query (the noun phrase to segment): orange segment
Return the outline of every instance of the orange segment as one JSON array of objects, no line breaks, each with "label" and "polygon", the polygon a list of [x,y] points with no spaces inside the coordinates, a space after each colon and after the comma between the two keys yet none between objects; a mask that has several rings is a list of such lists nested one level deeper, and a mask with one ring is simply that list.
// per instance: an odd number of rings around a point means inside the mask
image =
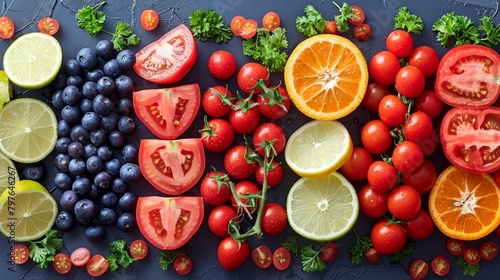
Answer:
[{"label": "orange segment", "polygon": [[293,51],[288,59],[284,73],[286,87],[291,99],[297,108],[308,117],[320,120],[334,120],[344,117],[356,109],[363,99],[368,82],[369,76],[365,58],[357,46],[349,40],[341,36],[329,34],[323,34],[311,37],[301,42]]},{"label": "orange segment", "polygon": [[429,207],[430,213],[437,227],[446,235],[452,238],[464,240],[474,240],[482,238],[492,232],[500,223],[500,190],[496,185],[491,175],[487,174],[472,173],[459,169],[454,166],[450,166],[443,171],[438,177],[429,195]]}]

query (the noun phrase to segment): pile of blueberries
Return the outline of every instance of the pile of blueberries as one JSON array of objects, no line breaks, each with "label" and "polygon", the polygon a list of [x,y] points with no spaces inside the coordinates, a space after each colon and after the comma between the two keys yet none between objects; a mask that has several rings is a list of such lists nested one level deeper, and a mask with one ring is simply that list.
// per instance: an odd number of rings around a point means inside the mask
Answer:
[{"label": "pile of blueberries", "polygon": [[57,170],[53,183],[62,193],[59,199],[60,211],[56,219],[55,226],[62,231],[69,231],[77,224],[86,227],[85,235],[90,242],[100,242],[106,234],[105,226],[117,225],[123,232],[133,231],[137,225],[134,213],[138,198],[129,188],[130,183],[138,181],[142,176],[137,162],[138,149],[135,145],[128,143],[127,137],[136,130],[136,124],[131,115],[133,108],[131,99],[135,84],[131,77],[126,75],[126,71],[132,68],[136,60],[135,53],[130,50],[124,50],[117,53],[109,40],[101,40],[93,47],[85,47],[79,50],[75,58],[70,59],[64,64],[61,73],[52,84],[51,102],[54,108],[60,110],[56,148],[57,152],[54,165]]}]

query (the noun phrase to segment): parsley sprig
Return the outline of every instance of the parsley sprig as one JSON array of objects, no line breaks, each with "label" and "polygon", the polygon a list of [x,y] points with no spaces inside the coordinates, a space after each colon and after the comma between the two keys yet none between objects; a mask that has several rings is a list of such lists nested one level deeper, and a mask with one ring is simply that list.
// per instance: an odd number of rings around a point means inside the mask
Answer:
[{"label": "parsley sprig", "polygon": [[344,2],[342,6],[340,6],[335,2],[332,3],[339,9],[340,14],[336,15],[334,18],[337,24],[337,29],[342,33],[346,32],[349,30],[349,26],[348,19],[352,17],[354,14],[352,7],[348,4]]},{"label": "parsley sprig", "polygon": [[462,268],[463,275],[468,276],[475,276],[478,271],[479,273],[480,265],[479,263],[475,264],[470,264],[466,262],[463,256],[458,256],[457,259],[457,265]]},{"label": "parsley sprig", "polygon": [[112,241],[109,245],[110,254],[106,257],[109,263],[109,270],[112,271],[116,270],[120,266],[126,268],[137,259],[133,259],[126,248],[126,241],[122,239]]},{"label": "parsley sprig", "polygon": [[192,32],[194,37],[201,41],[206,41],[212,39],[217,43],[227,43],[232,37],[232,32],[230,26],[227,24],[225,24],[224,18],[217,12],[211,9],[204,10],[201,8],[194,11],[190,14],[189,19],[190,28]]},{"label": "parsley sprig", "polygon": [[324,19],[320,12],[315,9],[312,5],[307,5],[304,10],[305,16],[301,16],[297,17],[296,22],[296,27],[299,32],[307,36],[307,37],[311,37],[315,35],[325,33],[325,29],[328,21]]},{"label": "parsley sprig", "polygon": [[360,264],[365,251],[367,251],[372,245],[371,237],[359,236],[355,230],[353,230],[354,232],[356,241],[352,246],[351,244],[350,253],[352,263],[356,264]]},{"label": "parsley sprig", "polygon": [[401,7],[398,12],[394,18],[394,29],[403,29],[410,33],[420,34],[423,29],[423,21],[421,17],[410,13],[407,7]]},{"label": "parsley sprig", "polygon": [[164,270],[168,270],[169,265],[173,263],[177,257],[181,255],[188,254],[190,250],[191,249],[187,246],[182,246],[181,248],[174,250],[163,250],[160,255],[159,260],[160,267]]},{"label": "parsley sprig", "polygon": [[298,253],[297,234],[290,234],[286,236],[284,241],[280,244],[289,250],[290,252],[291,253],[297,256],[298,254]]},{"label": "parsley sprig", "polygon": [[283,49],[288,48],[288,42],[286,36],[286,29],[280,27],[273,30],[272,32],[264,28],[258,28],[257,31],[256,36],[242,41],[243,53],[246,55],[251,57],[259,62],[268,69],[271,74],[279,71],[283,71],[287,61],[288,55]]},{"label": "parsley sprig", "polygon": [[30,252],[29,255],[32,260],[37,263],[40,268],[47,268],[49,263],[53,261],[55,255],[58,251],[62,249],[63,245],[63,240],[57,236],[57,230],[51,230],[46,233],[44,238],[40,240],[30,242],[29,247]]},{"label": "parsley sprig", "polygon": [[313,244],[309,244],[304,246],[303,246],[300,251],[301,258],[303,271],[308,272],[318,272],[322,271],[326,269],[328,265],[320,259],[320,254],[323,247],[318,250],[315,250],[312,245]]}]

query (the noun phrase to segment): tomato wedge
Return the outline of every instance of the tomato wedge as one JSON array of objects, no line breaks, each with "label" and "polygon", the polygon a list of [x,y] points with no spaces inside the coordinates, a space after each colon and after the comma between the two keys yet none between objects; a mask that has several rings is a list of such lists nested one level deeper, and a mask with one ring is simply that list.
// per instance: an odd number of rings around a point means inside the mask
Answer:
[{"label": "tomato wedge", "polygon": [[185,192],[193,187],[204,174],[206,161],[203,144],[200,138],[185,138],[187,139],[171,140],[145,139],[141,140],[139,151],[139,164],[142,174],[153,187],[166,194],[173,195],[178,195]]},{"label": "tomato wedge", "polygon": [[471,172],[482,173],[490,173],[500,168],[500,143],[498,140],[500,136],[500,108],[491,107],[479,109],[471,107],[459,107],[451,109],[444,115],[441,125],[440,136],[444,153],[450,162],[458,168]]},{"label": "tomato wedge", "polygon": [[494,50],[490,48],[478,45],[461,45],[451,49],[442,57],[437,70],[435,86],[435,91],[437,95],[442,101],[451,106],[487,106],[493,104],[496,100],[500,92],[500,83],[498,78],[500,74],[500,55]]},{"label": "tomato wedge", "polygon": [[1,18],[0,16],[0,38],[5,39],[11,39],[15,31],[15,26],[13,22],[10,18],[6,16],[2,16]]},{"label": "tomato wedge", "polygon": [[159,39],[142,48],[136,55],[136,62],[133,67],[136,73],[143,78],[153,83],[162,84],[174,83],[180,81],[190,70],[195,64],[197,57],[197,48],[196,43],[192,34],[188,27],[183,24],[181,24],[168,32]]},{"label": "tomato wedge", "polygon": [[200,89],[198,84],[188,84],[170,88],[152,89],[137,91],[133,93],[133,102],[134,110],[137,116],[144,124],[148,129],[161,139],[171,140],[176,138],[186,131],[197,115],[201,101]]},{"label": "tomato wedge", "polygon": [[149,196],[143,196],[138,199],[136,214],[139,229],[145,238],[152,244],[162,250],[175,250],[186,244],[199,228],[203,220],[204,212],[203,197],[171,197]]}]

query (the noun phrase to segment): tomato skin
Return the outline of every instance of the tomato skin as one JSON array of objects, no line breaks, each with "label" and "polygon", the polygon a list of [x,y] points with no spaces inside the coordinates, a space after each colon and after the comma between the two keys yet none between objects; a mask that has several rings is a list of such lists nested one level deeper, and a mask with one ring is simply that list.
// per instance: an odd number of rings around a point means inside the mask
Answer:
[{"label": "tomato skin", "polygon": [[374,190],[369,184],[365,184],[365,185],[361,187],[358,191],[358,198],[360,211],[369,217],[374,218],[379,218],[383,216],[387,213],[388,209],[387,203],[389,194],[389,192],[379,192]]},{"label": "tomato skin", "polygon": [[155,10],[151,9],[146,9],[141,13],[140,20],[141,27],[145,30],[150,31],[156,29],[156,28],[159,24],[159,16],[157,12]]},{"label": "tomato skin", "polygon": [[219,118],[208,121],[208,125],[209,126],[205,125],[202,130],[201,135],[202,142],[204,147],[208,150],[215,153],[221,153],[229,149],[233,143],[235,137],[235,133],[233,128],[229,122],[224,119]]},{"label": "tomato skin", "polygon": [[239,267],[245,263],[250,255],[250,249],[248,243],[245,241],[240,242],[240,244],[231,237],[229,236],[223,239],[219,244],[217,254],[219,262],[222,268],[228,270],[233,270]]},{"label": "tomato skin", "polygon": [[421,208],[415,216],[411,218],[404,221],[402,225],[405,230],[407,235],[411,238],[415,240],[421,240],[426,238],[430,236],[433,231],[435,226],[431,216],[427,210]]},{"label": "tomato skin", "polygon": [[230,78],[236,73],[237,67],[237,63],[235,58],[233,54],[228,51],[224,50],[218,50],[211,54],[208,60],[208,69],[211,74],[216,78],[221,80],[225,80]]},{"label": "tomato skin", "polygon": [[367,177],[367,181],[371,188],[378,192],[388,192],[396,186],[398,179],[398,175],[397,171],[395,167],[386,162],[381,160],[378,160],[373,162],[370,166],[368,170]]},{"label": "tomato skin", "polygon": [[265,234],[273,236],[279,234],[284,231],[288,223],[287,216],[285,208],[281,205],[277,203],[271,202],[266,202],[264,207],[261,224],[262,230]]},{"label": "tomato skin", "polygon": [[336,258],[338,254],[338,245],[333,241],[329,241],[331,242],[327,242],[323,247],[320,253],[320,258],[323,262],[328,263],[329,263],[333,262]]},{"label": "tomato skin", "polygon": [[428,159],[424,159],[423,164],[418,167],[413,171],[408,173],[403,173],[402,178],[402,183],[406,185],[412,186],[421,196],[426,194],[430,191],[433,186],[437,176],[437,172],[434,164]]},{"label": "tomato skin", "polygon": [[341,166],[340,170],[344,176],[348,179],[352,181],[361,181],[366,179],[369,167],[373,162],[373,158],[371,154],[363,147],[354,147],[351,156],[345,164]]},{"label": "tomato skin", "polygon": [[465,260],[467,263],[472,265],[477,264],[480,262],[481,258],[481,255],[480,250],[474,247],[465,247],[463,254],[463,256]]},{"label": "tomato skin", "polygon": [[91,258],[91,254],[90,250],[84,247],[79,247],[72,252],[70,256],[71,263],[75,266],[79,267],[81,266],[85,266]]},{"label": "tomato skin", "polygon": [[198,112],[201,102],[199,84],[187,84],[174,87],[158,89],[150,89],[135,91],[132,97],[133,101],[134,111],[140,120],[153,134],[162,139],[170,140],[175,139],[181,135],[187,130],[194,120]]},{"label": "tomato skin", "polygon": [[238,15],[237,15],[233,17],[230,23],[231,30],[234,35],[236,36],[240,36],[240,27],[242,23],[247,19],[242,16]]},{"label": "tomato skin", "polygon": [[236,210],[232,207],[228,205],[223,204],[217,206],[213,209],[211,211],[208,218],[208,225],[211,232],[220,237],[224,237],[229,236],[228,227],[230,221],[238,217]]},{"label": "tomato skin", "polygon": [[39,31],[43,33],[51,35],[55,35],[58,32],[59,28],[59,24],[57,20],[53,18],[49,17],[44,17],[39,20],[37,26]]},{"label": "tomato skin", "polygon": [[369,264],[374,265],[378,262],[381,256],[381,253],[377,251],[374,247],[369,247],[363,254],[363,255]]},{"label": "tomato skin", "polygon": [[415,98],[424,90],[425,86],[425,78],[421,71],[416,67],[408,65],[401,68],[397,73],[395,81],[395,85],[399,93],[408,98]]},{"label": "tomato skin", "polygon": [[[228,115],[232,110],[231,105],[232,107],[232,101],[229,101],[233,98],[233,94],[226,86],[220,86],[216,85],[206,90],[203,94],[201,100],[201,105],[206,114],[211,117],[216,118],[220,118]],[[220,94],[223,97],[227,97],[227,101],[231,104],[227,104],[216,94]]]},{"label": "tomato skin", "polygon": [[378,113],[381,120],[388,125],[392,127],[396,127],[403,124],[406,119],[406,115],[408,111],[408,107],[404,104],[402,100],[395,95],[390,94],[383,97],[379,104]]},{"label": "tomato skin", "polygon": [[130,255],[135,259],[140,260],[144,259],[148,254],[149,250],[147,243],[144,240],[140,239],[136,239],[130,244],[129,251]]},{"label": "tomato skin", "polygon": [[370,74],[375,81],[383,85],[390,85],[395,83],[396,76],[401,67],[397,56],[392,53],[388,51],[380,51],[374,55],[370,61],[369,66],[369,70]]},{"label": "tomato skin", "polygon": [[389,195],[388,200],[388,206],[390,213],[400,220],[407,220],[415,217],[420,209],[421,205],[421,198],[419,194],[413,187],[406,185],[400,185],[393,189]]},{"label": "tomato skin", "polygon": [[206,203],[213,206],[220,205],[224,203],[230,198],[231,192],[228,185],[229,183],[229,179],[225,173],[218,171],[210,171],[203,177],[200,183],[200,193]]},{"label": "tomato skin", "polygon": [[23,264],[27,262],[29,259],[29,254],[30,252],[28,246],[27,246],[24,244],[20,243],[16,243],[14,246],[13,253],[14,251],[14,263],[17,265]]},{"label": "tomato skin", "polygon": [[[269,188],[275,187],[279,185],[283,179],[284,173],[282,164],[275,160],[274,159],[271,163],[272,169],[267,172],[266,182]],[[264,182],[264,172],[263,167],[259,165],[257,168],[255,173],[256,181],[262,186]]]},{"label": "tomato skin", "polygon": [[367,122],[363,127],[361,133],[361,138],[362,146],[372,154],[380,154],[386,152],[390,148],[393,143],[392,137],[390,133],[390,128],[387,124],[380,120],[375,119]]},{"label": "tomato skin", "polygon": [[275,12],[270,11],[265,14],[262,19],[262,27],[272,32],[275,29],[279,27],[280,27],[280,23],[281,21],[279,15]]},{"label": "tomato skin", "polygon": [[[286,137],[285,133],[282,128],[275,123],[270,122],[266,122],[259,125],[254,131],[252,139],[255,150],[259,155],[263,157],[266,153],[263,145],[266,141],[268,142],[275,141],[272,145],[275,151],[276,151],[276,155],[280,155],[283,150],[284,150],[286,142]],[[272,150],[269,157],[273,154]]]},{"label": "tomato skin", "polygon": [[410,114],[407,121],[403,125],[403,132],[407,140],[415,142],[421,142],[428,138],[432,134],[433,126],[431,118],[425,113],[421,111],[417,111]]},{"label": "tomato skin", "polygon": [[[257,128],[260,123],[260,119],[261,117],[259,109],[257,105],[253,100],[243,101],[239,101],[239,100],[235,102],[235,108],[230,112],[229,117],[229,121],[231,125],[236,132],[240,134],[249,134],[253,132]],[[244,102],[248,102],[248,108],[238,108]]]},{"label": "tomato skin", "polygon": [[389,89],[384,85],[375,82],[371,82],[373,83],[368,84],[362,103],[366,109],[367,109],[372,112],[378,112],[379,105],[383,97],[390,94]]},{"label": "tomato skin", "polygon": [[89,275],[95,277],[103,275],[107,270],[109,265],[109,263],[107,259],[101,255],[97,254],[93,256],[92,256],[88,263],[87,262],[86,268]]},{"label": "tomato skin", "polygon": [[464,241],[456,239],[450,238],[447,241],[446,247],[449,253],[454,256],[458,256],[463,255],[463,254],[465,250],[465,245]]},{"label": "tomato skin", "polygon": [[273,253],[273,264],[276,268],[277,269],[281,271],[286,270],[289,266],[291,262],[291,254],[289,250],[285,247],[283,246],[279,246]]},{"label": "tomato skin", "polygon": [[6,16],[2,16],[1,18],[0,16],[0,38],[5,39],[11,39],[15,31],[15,26],[13,22],[10,18]]},{"label": "tomato skin", "polygon": [[351,24],[355,25],[359,25],[363,23],[365,19],[365,15],[363,9],[360,7],[356,5],[351,5],[351,8],[353,12],[353,15],[346,20]]},{"label": "tomato skin", "polygon": [[272,265],[273,261],[272,257],[273,253],[270,248],[266,245],[259,245],[253,249],[251,253],[252,259],[256,265],[260,268],[267,268]]},{"label": "tomato skin", "polygon": [[200,180],[203,175],[206,163],[204,148],[200,138],[183,138],[185,139],[174,140],[142,139],[139,148],[139,164],[142,175],[150,184],[158,190],[166,194],[173,195],[179,195],[189,190]]},{"label": "tomato skin", "polygon": [[[189,72],[196,62],[197,56],[197,46],[193,36],[189,28],[183,24],[182,24],[169,31],[159,39],[146,46],[136,53],[136,62],[133,68],[138,75],[147,80],[153,83],[160,84],[168,84],[178,82]],[[176,54],[172,49],[180,47],[171,44],[182,42],[184,51],[180,54]],[[158,51],[165,48],[169,50],[169,56],[175,56],[175,60],[166,62],[168,58],[161,55],[165,51]]]},{"label": "tomato skin", "polygon": [[226,171],[231,177],[242,180],[242,179],[246,179],[255,174],[256,169],[258,164],[256,162],[248,163],[245,158],[246,150],[247,149],[245,145],[237,145],[228,149],[225,155],[224,160],[224,167]]},{"label": "tomato skin", "polygon": [[491,241],[486,241],[481,245],[480,250],[481,258],[485,260],[493,260],[498,254],[498,246],[495,242]]},{"label": "tomato skin", "polygon": [[244,39],[248,39],[254,37],[257,31],[258,26],[256,21],[252,19],[245,19],[241,24],[239,28],[239,36]]},{"label": "tomato skin", "polygon": [[398,224],[387,224],[388,220],[384,218],[378,221],[373,227],[371,233],[371,237],[373,246],[376,250],[382,254],[386,254],[388,255],[393,254],[401,250],[405,246],[407,238],[406,234],[402,226]]},{"label": "tomato skin", "polygon": [[421,148],[415,143],[411,141],[406,140],[401,142],[397,145],[393,151],[392,156],[392,161],[395,168],[402,173],[406,173],[411,172],[423,164],[424,160],[424,155]]},{"label": "tomato skin", "polygon": [[[241,195],[239,196],[250,195],[255,195],[260,194],[261,190],[256,184],[251,181],[245,180],[239,182],[234,186],[236,194]],[[240,209],[234,196],[232,196],[234,195],[230,196],[230,202],[233,207],[239,212],[246,212],[242,209]],[[241,198],[241,203],[245,204],[250,203],[247,198]],[[252,207],[248,207],[249,212],[252,213],[255,209]],[[261,200],[257,200],[257,206],[259,201]]]},{"label": "tomato skin", "polygon": [[[482,107],[492,105],[497,99],[500,92],[500,85],[496,82],[484,82],[487,81],[494,81],[500,74],[500,55],[494,50],[490,48],[478,45],[461,45],[451,49],[442,57],[437,70],[435,85],[434,89],[439,98],[445,103],[453,107],[464,106]],[[460,67],[464,62],[468,67]],[[485,66],[486,61],[489,66]],[[485,93],[484,96],[481,92]]]},{"label": "tomato skin", "polygon": [[412,262],[410,266],[409,273],[412,278],[412,279],[417,280],[424,279],[427,274],[428,274],[429,266],[424,260],[420,259],[417,259]]},{"label": "tomato skin", "polygon": [[[283,86],[279,86],[277,87],[271,87],[272,90],[277,90],[279,95],[279,96],[271,98],[267,95],[261,94],[257,95],[256,100],[259,109],[262,115],[267,118],[272,119],[278,119],[283,117],[287,114],[290,109],[291,105],[291,100],[287,91]],[[281,99],[281,105],[279,104],[278,99]]]},{"label": "tomato skin", "polygon": [[439,144],[440,144],[439,134],[438,134],[437,130],[433,129],[430,136],[422,141],[416,143],[422,150],[425,156],[429,156],[433,154],[437,149]]},{"label": "tomato skin", "polygon": [[431,268],[435,274],[437,274],[439,276],[443,276],[447,275],[450,269],[450,263],[448,259],[445,256],[439,255],[435,257],[434,257],[431,262]]},{"label": "tomato skin", "polygon": [[259,80],[264,80],[267,87],[270,82],[269,76],[269,72],[266,67],[259,63],[253,62],[248,62],[243,65],[240,69],[237,74],[237,83],[240,89],[244,92],[248,94],[252,93],[252,92],[256,93],[260,93],[260,89],[253,89]]},{"label": "tomato skin", "polygon": [[[202,197],[196,197],[180,196],[172,197],[150,196],[142,196],[137,199],[136,214],[138,227],[143,235],[151,244],[160,249],[165,250],[174,250],[179,248],[188,242],[191,237],[195,234],[201,225],[204,214],[204,205]],[[184,226],[178,226],[181,222]]]},{"label": "tomato skin", "polygon": [[436,51],[432,48],[428,46],[419,46],[414,48],[408,58],[408,64],[417,67],[422,72],[425,78],[427,78],[435,74],[439,64],[439,57]]},{"label": "tomato skin", "polygon": [[60,274],[66,274],[71,270],[72,266],[72,264],[69,256],[64,253],[57,253],[54,257],[53,266],[56,271]]},{"label": "tomato skin", "polygon": [[406,30],[398,29],[393,31],[387,36],[386,41],[386,46],[388,50],[396,55],[397,57],[402,58],[408,57],[411,53],[413,49],[414,42],[412,37]]},{"label": "tomato skin", "polygon": [[186,254],[182,254],[178,256],[175,259],[173,264],[174,268],[178,274],[183,276],[188,274],[193,268],[193,262],[191,258],[187,255]]},{"label": "tomato skin", "polygon": [[360,42],[363,42],[368,40],[371,36],[372,31],[370,25],[369,25],[366,23],[362,23],[360,24],[355,26],[353,30],[353,34],[356,39]]},{"label": "tomato skin", "polygon": [[339,35],[342,33],[338,30],[337,23],[337,22],[333,20],[328,22],[325,28],[325,32],[329,34]]},{"label": "tomato skin", "polygon": [[421,111],[425,113],[432,119],[438,117],[441,113],[444,107],[443,103],[435,93],[434,90],[425,90],[415,98],[415,108],[414,106],[415,111]]}]

